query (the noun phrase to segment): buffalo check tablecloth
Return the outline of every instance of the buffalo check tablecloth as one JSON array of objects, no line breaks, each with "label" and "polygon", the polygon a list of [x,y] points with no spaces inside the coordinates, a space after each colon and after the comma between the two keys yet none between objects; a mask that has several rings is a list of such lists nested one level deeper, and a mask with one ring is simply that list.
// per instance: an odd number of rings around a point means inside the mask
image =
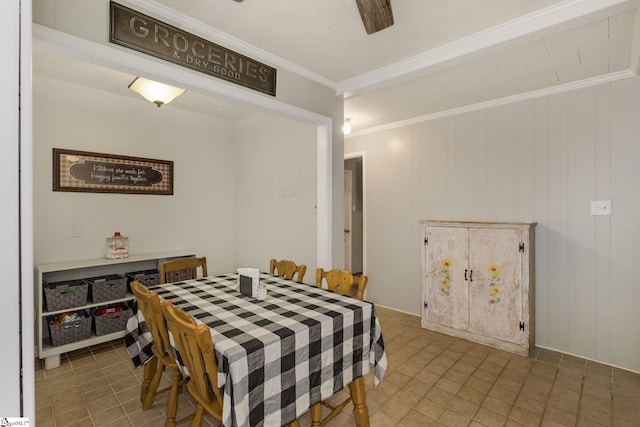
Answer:
[{"label": "buffalo check tablecloth", "polygon": [[[267,299],[262,302],[237,292],[237,274],[225,274],[206,278],[150,287],[164,300],[168,300],[210,327],[219,368],[218,381],[223,397],[223,425],[227,427],[238,426],[280,426],[288,424],[306,412],[312,405],[328,398],[345,387],[356,378],[368,374],[371,363],[374,367],[374,384],[383,379],[387,364],[382,335],[374,304],[307,285],[264,274],[260,274],[260,281],[267,284]],[[133,363],[138,367],[152,357],[150,335],[146,331],[142,315],[134,315],[129,319],[125,340]]]}]

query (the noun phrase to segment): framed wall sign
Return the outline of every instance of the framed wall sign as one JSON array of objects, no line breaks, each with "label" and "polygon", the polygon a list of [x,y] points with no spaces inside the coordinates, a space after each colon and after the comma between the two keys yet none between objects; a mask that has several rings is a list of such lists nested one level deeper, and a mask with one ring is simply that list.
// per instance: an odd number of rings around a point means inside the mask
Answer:
[{"label": "framed wall sign", "polygon": [[53,191],[111,193],[173,195],[173,161],[168,161],[134,157],[53,148]]}]

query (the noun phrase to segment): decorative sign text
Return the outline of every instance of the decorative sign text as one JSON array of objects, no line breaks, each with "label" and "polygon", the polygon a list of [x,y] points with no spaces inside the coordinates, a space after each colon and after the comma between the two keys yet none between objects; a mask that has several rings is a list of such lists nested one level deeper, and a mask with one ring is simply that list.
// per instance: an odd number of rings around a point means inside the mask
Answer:
[{"label": "decorative sign text", "polygon": [[276,92],[276,69],[259,62],[221,46],[123,6],[112,1],[110,5],[110,42],[124,46],[225,80],[234,83],[274,96]]}]

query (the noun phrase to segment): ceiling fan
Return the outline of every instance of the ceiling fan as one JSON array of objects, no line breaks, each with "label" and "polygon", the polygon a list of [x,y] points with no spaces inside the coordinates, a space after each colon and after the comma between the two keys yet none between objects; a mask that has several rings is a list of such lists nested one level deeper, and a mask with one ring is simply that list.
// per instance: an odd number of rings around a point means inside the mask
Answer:
[{"label": "ceiling fan", "polygon": [[356,0],[360,15],[367,34],[371,34],[386,28],[394,24],[391,5],[391,0]]},{"label": "ceiling fan", "polygon": [[[391,0],[355,0],[357,4],[361,18],[367,34],[371,34],[391,26],[394,22],[392,13]],[[234,0],[240,2],[244,0]]]}]

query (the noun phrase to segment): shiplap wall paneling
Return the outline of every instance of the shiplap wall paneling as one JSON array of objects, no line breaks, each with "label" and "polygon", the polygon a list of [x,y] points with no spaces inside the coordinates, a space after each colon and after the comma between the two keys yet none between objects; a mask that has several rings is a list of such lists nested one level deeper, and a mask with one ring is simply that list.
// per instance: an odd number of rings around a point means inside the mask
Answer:
[{"label": "shiplap wall paneling", "polygon": [[[611,326],[611,216],[599,216],[594,219],[595,225],[594,242],[596,263],[594,276],[595,280],[595,359],[600,360],[611,360],[611,342],[610,338]],[[609,86],[598,86],[595,90],[595,189],[594,200],[611,200],[611,159],[610,96]]]},{"label": "shiplap wall paneling", "polygon": [[425,189],[424,195],[428,209],[423,212],[425,218],[431,217],[436,219],[447,218],[449,211],[447,202],[449,189],[448,187],[447,168],[449,167],[447,145],[447,129],[448,119],[439,119],[427,123],[429,127],[428,138],[426,141],[422,141],[421,145],[427,147],[424,153],[426,157],[422,167],[427,168],[428,181],[421,183]]},{"label": "shiplap wall paneling", "polygon": [[453,139],[452,149],[454,153],[452,168],[453,176],[451,177],[453,190],[450,195],[451,210],[467,216],[467,219],[472,216],[474,201],[474,192],[476,189],[474,183],[474,160],[475,156],[474,141],[475,132],[474,121],[470,119],[462,120],[458,118],[452,121],[455,125]]},{"label": "shiplap wall paneling", "polygon": [[548,268],[551,273],[548,282],[541,285],[548,287],[547,299],[543,303],[549,307],[549,325],[546,336],[539,343],[554,348],[566,348],[569,316],[568,305],[568,289],[567,254],[569,249],[567,239],[568,234],[567,201],[567,166],[568,162],[567,143],[567,98],[566,93],[550,97],[547,116],[548,122],[549,153],[548,158],[548,209],[549,215],[548,219],[549,237],[547,249],[549,256],[547,265],[538,266],[538,268]]},{"label": "shiplap wall paneling", "polygon": [[489,165],[488,169],[489,177],[489,184],[488,217],[496,221],[508,221],[513,219],[514,203],[514,176],[515,172],[513,159],[514,153],[514,114],[512,105],[504,105],[489,111],[489,149],[488,153]]},{"label": "shiplap wall paneling", "polygon": [[490,192],[487,181],[488,179],[488,166],[487,147],[488,143],[487,120],[487,110],[482,110],[473,113],[471,118],[474,123],[474,140],[473,165],[474,171],[472,181],[474,190],[473,199],[473,204],[471,208],[472,218],[486,218],[487,216]]},{"label": "shiplap wall paneling", "polygon": [[568,93],[567,126],[568,170],[567,174],[568,234],[570,246],[567,256],[568,262],[568,292],[569,330],[567,347],[571,353],[583,355],[593,358],[595,354],[595,318],[594,314],[595,272],[594,221],[595,217],[590,214],[590,202],[595,194],[595,175],[594,171],[595,157],[595,93],[593,88]]},{"label": "shiplap wall paneling", "polygon": [[640,85],[637,79],[628,79],[613,85],[611,97],[611,196],[612,200],[611,235],[611,305],[612,309],[611,340],[612,363],[623,366],[635,366],[640,372],[640,334],[637,330],[640,320],[640,276],[639,261],[640,257],[638,248],[640,237],[638,230],[640,217],[640,174],[638,173],[640,164]]},{"label": "shiplap wall paneling", "polygon": [[532,221],[534,217],[535,193],[535,140],[534,125],[535,127],[534,101],[530,100],[524,102],[513,104],[514,112],[514,184],[515,192],[514,196],[513,219],[520,221]]},{"label": "shiplap wall paneling", "polygon": [[534,141],[535,145],[534,162],[534,217],[538,222],[535,233],[536,246],[535,250],[536,268],[535,274],[536,286],[535,290],[536,308],[536,343],[540,346],[539,337],[545,337],[545,345],[552,324],[550,320],[549,291],[547,284],[550,280],[549,267],[550,255],[548,249],[550,236],[549,225],[549,201],[548,197],[549,181],[548,97],[536,99],[534,103]]}]

